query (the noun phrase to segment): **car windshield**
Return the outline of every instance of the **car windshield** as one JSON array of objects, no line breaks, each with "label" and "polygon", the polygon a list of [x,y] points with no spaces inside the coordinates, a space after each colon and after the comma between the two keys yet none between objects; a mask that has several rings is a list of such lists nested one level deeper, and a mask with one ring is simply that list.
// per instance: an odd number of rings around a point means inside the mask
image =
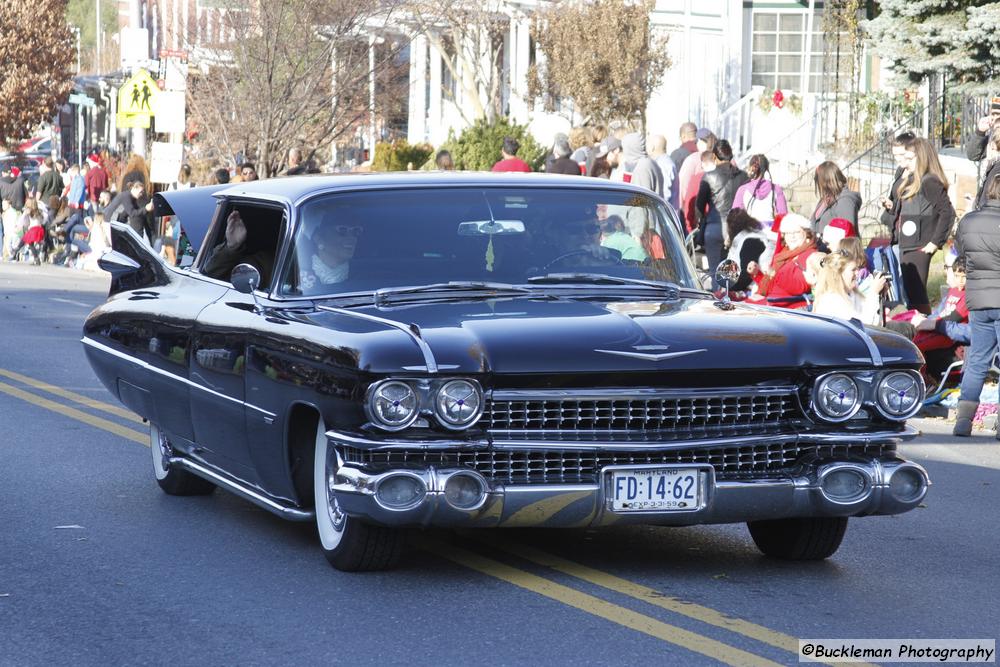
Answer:
[{"label": "car windshield", "polygon": [[449,188],[357,192],[319,196],[304,203],[299,210],[292,249],[279,290],[286,296],[319,296],[457,281],[524,284],[532,277],[550,274],[601,274],[619,277],[672,282],[684,287],[698,288],[693,269],[665,206],[651,197],[625,191],[557,188]]}]

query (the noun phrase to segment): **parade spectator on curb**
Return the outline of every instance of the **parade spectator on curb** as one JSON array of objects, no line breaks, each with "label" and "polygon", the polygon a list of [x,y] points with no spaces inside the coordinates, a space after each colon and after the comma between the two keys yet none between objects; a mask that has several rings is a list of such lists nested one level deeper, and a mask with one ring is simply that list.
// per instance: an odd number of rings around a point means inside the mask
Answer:
[{"label": "parade spectator on curb", "polygon": [[87,199],[87,192],[85,182],[85,178],[81,173],[80,168],[75,164],[70,167],[69,171],[71,178],[71,182],[69,191],[67,195],[67,202],[70,208],[76,210],[82,210]]},{"label": "parade spectator on curb", "polygon": [[4,165],[2,172],[0,172],[0,199],[8,201],[12,208],[19,216],[24,208],[27,196],[27,191],[24,179],[20,174],[20,170],[15,167],[11,168]]},{"label": "parade spectator on curb", "polygon": [[860,194],[847,188],[847,179],[837,165],[831,161],[826,161],[819,165],[814,172],[814,187],[819,200],[812,216],[813,230],[815,236],[821,236],[824,228],[833,218],[842,218],[849,221],[857,233],[858,215],[862,201]]},{"label": "parade spectator on curb", "polygon": [[586,164],[583,170],[584,175],[593,176],[592,170],[594,162],[597,158],[598,153],[601,143],[607,138],[608,134],[606,126],[598,124],[590,127],[590,131],[592,150],[589,151]]},{"label": "parade spectator on curb", "polygon": [[441,150],[436,154],[435,163],[437,169],[445,171],[450,171],[455,169],[452,156],[450,152],[446,150]]},{"label": "parade spectator on curb", "polygon": [[960,256],[965,257],[967,274],[966,303],[969,313],[971,345],[966,352],[958,408],[958,416],[953,433],[957,436],[969,436],[982,389],[993,358],[997,353],[1000,336],[1000,175],[996,175],[986,186],[986,202],[982,208],[966,215],[959,224],[955,244]]},{"label": "parade spectator on curb", "polygon": [[572,151],[568,138],[563,134],[558,134],[552,149],[552,154],[554,158],[547,166],[546,172],[554,174],[577,175],[581,175],[581,170],[579,164],[570,158]]},{"label": "parade spectator on curb", "polygon": [[502,159],[495,163],[492,168],[492,172],[532,172],[531,167],[523,160],[517,157],[517,153],[520,147],[519,141],[510,136],[508,136],[503,139],[501,150]]},{"label": "parade spectator on curb", "polygon": [[926,313],[930,312],[929,298],[926,291],[927,277],[932,256],[947,240],[955,219],[955,212],[948,195],[948,183],[935,150],[927,139],[916,138],[906,144],[905,163],[905,173],[899,191],[897,224],[894,229],[892,241],[899,246],[900,268],[908,307]]},{"label": "parade spectator on curb", "polygon": [[[733,153],[730,144],[724,139],[717,143],[713,152],[703,154],[703,175],[696,200],[695,207],[698,223],[697,244],[704,247],[710,269],[714,269],[722,259],[725,248],[729,246],[728,230],[722,224],[728,217],[735,193],[746,180],[746,174],[732,164]],[[713,289],[719,287],[714,281],[713,271]]]},{"label": "parade spectator on curb", "polygon": [[244,162],[240,167],[240,178],[241,182],[250,182],[258,180],[258,175],[254,164],[249,162]]},{"label": "parade spectator on curb", "polygon": [[730,290],[742,292],[750,288],[753,278],[747,270],[751,262],[756,263],[762,273],[766,273],[770,271],[775,248],[775,239],[769,225],[767,228],[741,208],[732,208],[725,222],[731,240],[727,258],[737,262],[741,271],[739,278]]},{"label": "parade spectator on curb", "polygon": [[858,288],[858,273],[861,267],[852,259],[841,253],[830,253],[823,261],[813,290],[814,298],[812,312],[835,317],[846,320],[857,319],[865,324],[876,325],[881,321],[879,296],[885,285],[885,276],[879,276],[874,279],[873,289],[864,295]]},{"label": "parade spectator on curb", "polygon": [[647,155],[644,135],[636,132],[626,134],[622,139],[620,151],[614,151],[609,154],[609,162],[615,167],[610,180],[628,183],[647,189],[663,197],[663,176],[657,164]]},{"label": "parade spectator on curb", "polygon": [[286,162],[286,169],[280,174],[287,176],[299,175],[307,173],[307,167],[303,163],[301,150],[297,147],[291,147],[288,152]]},{"label": "parade spectator on curb", "polygon": [[895,172],[893,182],[886,196],[881,199],[881,204],[885,210],[880,217],[880,221],[891,233],[895,226],[898,213],[896,206],[898,198],[898,190],[905,172],[904,161],[905,163],[906,144],[913,141],[917,136],[911,131],[904,131],[894,137],[891,146],[892,156],[897,166]]},{"label": "parade spectator on curb", "polygon": [[769,161],[763,154],[754,154],[750,159],[747,168],[748,181],[738,188],[732,202],[732,209],[745,209],[749,215],[760,222],[764,226],[769,228],[777,217],[787,214],[788,210],[785,195],[781,187],[773,182],[769,169]]},{"label": "parade spectator on curb", "polygon": [[119,214],[119,219],[123,218],[141,239],[145,235],[147,241],[151,246],[156,237],[150,218],[147,214],[153,210],[153,203],[146,196],[142,181],[134,181],[127,184],[126,190],[128,194],[121,202],[122,210]]},{"label": "parade spectator on curb", "polygon": [[782,249],[774,254],[770,272],[764,273],[757,263],[751,262],[747,269],[758,284],[758,299],[776,306],[791,308],[805,308],[808,304],[803,296],[811,291],[811,284],[806,278],[807,262],[812,254],[816,253],[815,238],[810,220],[799,214],[791,213],[782,218],[779,229],[782,236]]},{"label": "parade spectator on curb", "polygon": [[594,152],[594,159],[588,171],[588,175],[592,177],[610,179],[613,169],[607,157],[611,150],[615,148],[620,149],[620,142],[612,137],[606,137]]},{"label": "parade spectator on curb", "polygon": [[46,157],[40,167],[40,174],[37,186],[37,194],[39,202],[45,210],[51,196],[60,196],[63,189],[63,185],[61,177],[55,169],[53,161],[51,157]]},{"label": "parade spectator on curb", "polygon": [[21,251],[26,247],[30,250],[35,265],[41,265],[45,245],[46,235],[43,216],[38,206],[36,199],[30,198],[25,201],[24,209],[18,225],[25,230],[23,235],[15,246],[11,254],[12,261],[18,261]]},{"label": "parade spectator on curb", "polygon": [[837,252],[840,248],[843,241],[848,238],[856,238],[854,226],[848,220],[841,218],[834,218],[824,229],[818,244],[821,251],[828,252]]},{"label": "parade spectator on curb", "polygon": [[101,163],[100,155],[93,153],[86,158],[90,168],[87,174],[85,182],[91,209],[96,210],[97,204],[100,198],[101,193],[108,189],[110,182],[110,178],[108,173]]},{"label": "parade spectator on curb", "polygon": [[[553,164],[556,158],[555,151],[555,146],[558,144],[564,143],[569,147],[569,139],[567,134],[562,132],[557,132],[554,137],[553,142],[553,146],[547,151],[542,170],[547,173],[553,173],[552,170]],[[570,154],[573,152],[570,149]]]},{"label": "parade spectator on curb", "polygon": [[149,170],[146,162],[142,156],[132,154],[129,157],[118,183],[118,192],[124,192],[129,190],[128,183],[140,182],[143,186],[144,194],[151,197],[153,193],[149,177]]},{"label": "parade spectator on curb", "polygon": [[649,156],[655,161],[663,176],[663,195],[671,204],[675,210],[679,210],[679,181],[677,177],[677,169],[672,159],[666,153],[667,142],[665,136],[658,134],[649,136]]},{"label": "parade spectator on curb", "polygon": [[703,128],[697,131],[697,151],[689,155],[684,161],[678,173],[679,183],[679,190],[680,212],[687,231],[692,231],[697,227],[699,218],[696,214],[694,206],[699,189],[703,172],[702,163],[702,154],[706,151],[713,151],[717,140],[716,136],[708,129]]},{"label": "parade spectator on curb", "polygon": [[698,151],[697,140],[697,136],[698,128],[693,122],[685,122],[680,127],[679,132],[680,146],[670,154],[670,158],[673,162],[675,166],[675,172],[679,175],[682,166],[686,158],[692,154]]},{"label": "parade spectator on curb", "polygon": [[580,168],[581,175],[588,175],[587,166],[591,161],[591,154],[595,149],[590,128],[585,126],[573,127],[569,134],[569,138],[570,146],[574,149],[570,157],[570,159],[577,163]]},{"label": "parade spectator on curb", "polygon": [[966,145],[966,153],[968,158],[976,163],[985,160],[985,164],[980,171],[985,174],[982,182],[979,186],[975,202],[975,210],[981,210],[988,200],[986,187],[996,175],[1000,175],[1000,97],[992,97],[990,105],[989,114],[979,119],[976,126],[976,132]]}]

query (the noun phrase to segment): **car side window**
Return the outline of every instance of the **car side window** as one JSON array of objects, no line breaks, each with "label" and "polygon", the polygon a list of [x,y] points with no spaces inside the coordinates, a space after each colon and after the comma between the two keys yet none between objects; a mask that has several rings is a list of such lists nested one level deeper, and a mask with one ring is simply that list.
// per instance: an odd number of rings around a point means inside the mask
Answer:
[{"label": "car side window", "polygon": [[210,277],[229,282],[232,271],[238,264],[245,263],[254,266],[261,273],[260,291],[270,290],[285,220],[283,208],[275,206],[265,206],[237,202],[223,208],[221,223],[216,226],[201,267],[201,272]]}]

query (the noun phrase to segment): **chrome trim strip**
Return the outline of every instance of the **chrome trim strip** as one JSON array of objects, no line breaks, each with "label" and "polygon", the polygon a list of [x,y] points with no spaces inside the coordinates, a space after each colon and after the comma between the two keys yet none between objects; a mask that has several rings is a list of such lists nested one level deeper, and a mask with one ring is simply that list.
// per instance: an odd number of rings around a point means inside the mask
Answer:
[{"label": "chrome trim strip", "polygon": [[215,472],[190,459],[182,457],[172,457],[168,459],[169,466],[178,466],[248,501],[285,519],[303,522],[312,521],[315,517],[314,513],[281,504],[253,490]]},{"label": "chrome trim strip", "polygon": [[910,425],[904,425],[901,431],[870,431],[826,433],[800,433],[691,439],[668,442],[587,442],[573,441],[482,439],[474,440],[447,439],[441,440],[413,439],[383,439],[375,440],[330,429],[325,435],[339,444],[367,450],[419,449],[431,451],[461,448],[467,451],[497,449],[522,451],[565,450],[577,451],[652,450],[666,451],[699,447],[709,448],[790,442],[810,444],[833,444],[864,445],[915,439],[921,432]]},{"label": "chrome trim strip", "polygon": [[439,369],[430,347],[425,340],[408,326],[400,322],[343,308],[321,305],[317,305],[316,309],[362,319],[400,330],[409,335],[419,348],[424,358],[428,373],[437,373]]},{"label": "chrome trim strip", "polygon": [[159,368],[139,359],[133,357],[85,336],[81,339],[82,343],[101,351],[137,365],[145,370],[179,382],[226,400],[240,404],[259,413],[272,420],[278,416],[276,414],[254,405],[226,395],[199,384],[191,380]]},{"label": "chrome trim strip", "polygon": [[741,395],[765,396],[770,395],[789,395],[797,393],[798,389],[793,384],[788,386],[704,388],[618,388],[596,389],[510,390],[493,390],[490,394],[490,400],[501,401],[560,400],[564,399],[579,400],[606,400],[624,399],[653,400],[663,398],[711,398],[720,396]]},{"label": "chrome trim strip", "polygon": [[594,352],[604,353],[643,360],[659,361],[686,356],[708,351],[706,348],[698,349],[668,353],[648,353],[595,349]]}]

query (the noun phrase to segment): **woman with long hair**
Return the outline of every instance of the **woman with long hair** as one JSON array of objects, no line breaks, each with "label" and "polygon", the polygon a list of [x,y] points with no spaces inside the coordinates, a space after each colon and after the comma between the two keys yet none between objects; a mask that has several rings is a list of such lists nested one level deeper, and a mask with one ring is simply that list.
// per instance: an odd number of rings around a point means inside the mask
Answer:
[{"label": "woman with long hair", "polygon": [[149,197],[153,195],[151,184],[149,178],[149,169],[143,157],[132,153],[129,158],[118,182],[118,188],[119,192],[125,192],[128,188],[128,184],[133,183],[137,181],[142,183],[145,195]]},{"label": "woman with long hair", "polygon": [[894,212],[895,222],[893,230],[892,243],[899,246],[901,274],[909,308],[918,310],[925,314],[930,312],[930,303],[926,289],[927,277],[932,256],[946,242],[955,218],[955,212],[947,193],[948,183],[936,152],[926,139],[915,137],[905,145],[904,162],[904,174],[900,184]]},{"label": "woman with long hair", "polygon": [[750,158],[747,168],[747,173],[749,180],[736,191],[732,204],[732,209],[744,209],[752,217],[759,221],[766,227],[770,227],[776,217],[784,215],[788,213],[786,198],[782,188],[773,182],[769,169],[769,162],[765,155],[755,154]]},{"label": "woman with long hair", "polygon": [[860,268],[857,262],[845,254],[837,252],[829,254],[824,260],[817,276],[817,280],[813,289],[814,299],[812,312],[831,316],[846,320],[857,319],[866,324],[876,325],[880,323],[880,304],[879,295],[885,284],[885,278],[881,276],[875,278],[872,290],[865,294],[858,289],[858,275]]},{"label": "woman with long hair", "polygon": [[858,229],[858,215],[862,201],[860,194],[848,189],[846,177],[837,165],[831,161],[826,161],[819,165],[814,172],[814,187],[819,200],[812,216],[812,228],[815,236],[820,237],[827,224],[835,218],[842,218],[847,220],[852,224],[856,236]]}]

